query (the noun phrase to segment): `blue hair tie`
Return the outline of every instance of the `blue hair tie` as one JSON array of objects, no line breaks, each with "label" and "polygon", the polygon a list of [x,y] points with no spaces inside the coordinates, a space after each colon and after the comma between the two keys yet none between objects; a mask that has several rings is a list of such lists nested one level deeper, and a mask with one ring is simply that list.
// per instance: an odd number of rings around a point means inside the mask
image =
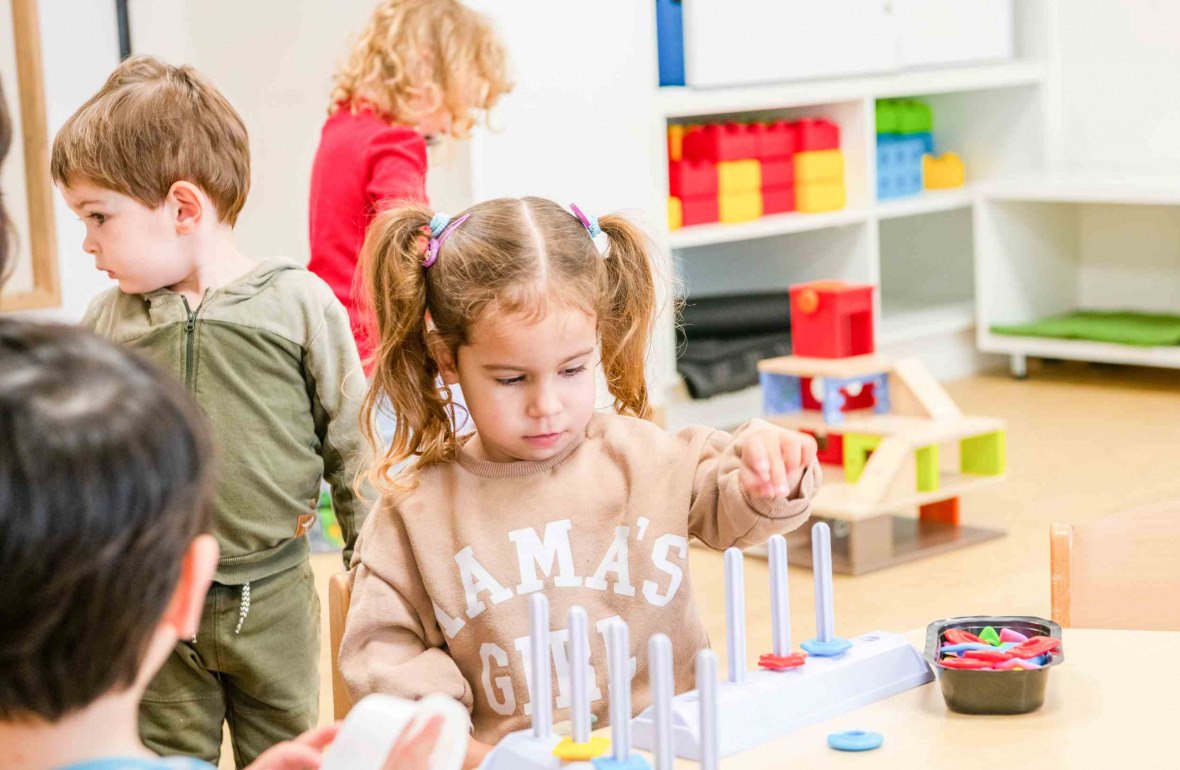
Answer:
[{"label": "blue hair tie", "polygon": [[437,239],[447,227],[451,219],[451,215],[443,212],[436,212],[432,218],[429,226],[433,238]]},{"label": "blue hair tie", "polygon": [[592,215],[588,215],[582,212],[576,204],[570,204],[570,207],[581,222],[588,229],[591,238],[595,238],[602,233],[601,227],[599,225],[597,216]]}]

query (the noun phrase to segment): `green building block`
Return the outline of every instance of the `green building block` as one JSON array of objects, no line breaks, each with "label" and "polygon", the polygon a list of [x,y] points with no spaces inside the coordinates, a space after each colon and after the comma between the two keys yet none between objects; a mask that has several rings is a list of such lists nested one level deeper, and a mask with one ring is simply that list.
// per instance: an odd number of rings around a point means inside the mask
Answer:
[{"label": "green building block", "polygon": [[926,133],[933,131],[933,118],[931,109],[928,105],[912,100],[907,100],[902,103],[902,107],[899,113],[897,131],[902,134]]},{"label": "green building block", "polygon": [[856,483],[862,474],[866,465],[869,453],[881,443],[883,437],[860,434],[850,434],[844,434],[843,441],[844,472],[847,483]]},{"label": "green building block", "polygon": [[878,100],[876,103],[876,130],[878,134],[885,133],[898,133],[900,129],[900,109],[897,100]]},{"label": "green building block", "polygon": [[1006,438],[1003,430],[965,439],[960,442],[961,472],[987,476],[1002,475],[1006,470]]},{"label": "green building block", "polygon": [[917,478],[917,492],[933,492],[939,490],[939,448],[937,444],[920,448],[916,452]]}]

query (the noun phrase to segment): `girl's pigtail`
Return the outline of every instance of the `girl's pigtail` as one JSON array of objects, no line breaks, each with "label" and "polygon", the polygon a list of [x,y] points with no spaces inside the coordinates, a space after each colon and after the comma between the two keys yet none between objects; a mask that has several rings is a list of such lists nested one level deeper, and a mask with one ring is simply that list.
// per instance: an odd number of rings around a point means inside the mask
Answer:
[{"label": "girl's pigtail", "polygon": [[[396,483],[390,476],[395,466],[417,455],[432,455],[431,460],[441,459],[444,448],[453,442],[446,404],[437,387],[438,365],[430,354],[426,322],[428,287],[424,261],[432,212],[424,206],[414,205],[385,211],[376,217],[367,232],[360,259],[370,308],[375,345],[371,361],[371,385],[362,404],[361,429],[376,459],[366,477],[380,492],[395,492],[413,485]],[[390,409],[397,421],[391,445],[384,448],[376,428],[376,417],[381,409]]]},{"label": "girl's pigtail", "polygon": [[651,411],[648,396],[645,367],[647,350],[656,315],[657,299],[653,270],[653,245],[641,228],[623,216],[609,215],[598,219],[599,225],[609,244],[604,263],[606,278],[605,305],[600,316],[600,339],[603,370],[618,413],[648,419]]}]

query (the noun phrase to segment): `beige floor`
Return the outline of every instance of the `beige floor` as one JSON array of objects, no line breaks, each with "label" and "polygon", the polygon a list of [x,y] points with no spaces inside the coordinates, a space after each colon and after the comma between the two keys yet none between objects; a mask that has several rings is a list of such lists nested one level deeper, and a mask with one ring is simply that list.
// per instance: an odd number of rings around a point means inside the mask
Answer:
[{"label": "beige floor", "polygon": [[[1083,522],[1124,509],[1180,497],[1180,373],[1146,369],[1062,364],[1032,368],[1030,380],[1018,382],[999,372],[949,384],[949,390],[964,411],[1008,419],[1009,479],[963,500],[963,520],[1006,529],[1006,537],[963,550],[855,578],[836,577],[835,589],[837,632],[846,637],[874,629],[905,631],[947,616],[980,613],[1049,615],[1048,530],[1052,520]],[[712,639],[721,648],[725,640],[720,554],[694,547],[690,568]],[[747,564],[750,663],[770,645],[768,597],[753,587],[766,585],[766,563],[752,558]],[[814,629],[812,586],[809,570],[791,569],[792,632],[796,642],[812,637]],[[332,714],[326,606],[325,598],[321,719],[327,721]],[[319,554],[313,560],[323,597],[328,575],[340,569],[339,557]]]}]

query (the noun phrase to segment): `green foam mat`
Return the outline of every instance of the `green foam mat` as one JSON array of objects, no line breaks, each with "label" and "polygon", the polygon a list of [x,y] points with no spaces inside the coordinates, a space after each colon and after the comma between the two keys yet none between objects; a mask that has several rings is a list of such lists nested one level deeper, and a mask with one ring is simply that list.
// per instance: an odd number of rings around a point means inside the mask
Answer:
[{"label": "green foam mat", "polygon": [[1048,317],[1024,324],[991,326],[991,332],[1002,335],[1084,340],[1151,347],[1180,345],[1180,316],[1131,312],[1107,312],[1079,310],[1062,315]]}]

